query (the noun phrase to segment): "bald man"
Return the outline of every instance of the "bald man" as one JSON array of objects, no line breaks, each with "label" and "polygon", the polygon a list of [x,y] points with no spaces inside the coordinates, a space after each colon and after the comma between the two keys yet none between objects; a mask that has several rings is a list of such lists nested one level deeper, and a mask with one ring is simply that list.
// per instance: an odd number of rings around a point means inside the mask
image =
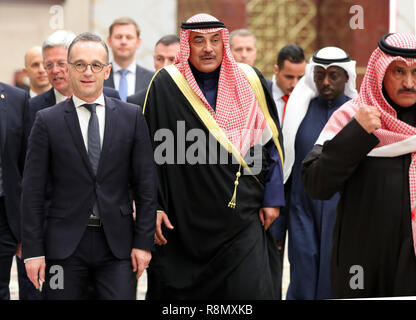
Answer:
[{"label": "bald man", "polygon": [[23,69],[24,73],[28,76],[30,83],[30,97],[33,97],[37,95],[50,89],[51,85],[49,82],[47,74],[43,64],[42,51],[41,46],[35,46],[27,51],[25,55],[25,68]]}]

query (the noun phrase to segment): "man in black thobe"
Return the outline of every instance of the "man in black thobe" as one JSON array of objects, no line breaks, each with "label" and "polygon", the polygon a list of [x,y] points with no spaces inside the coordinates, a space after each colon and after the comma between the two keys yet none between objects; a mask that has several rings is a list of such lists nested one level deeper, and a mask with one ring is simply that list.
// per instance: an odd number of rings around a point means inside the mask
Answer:
[{"label": "man in black thobe", "polygon": [[153,142],[159,177],[159,207],[155,240],[160,245],[153,254],[154,259],[149,268],[158,274],[159,283],[149,286],[147,299],[280,299],[279,263],[278,254],[268,228],[279,213],[279,207],[284,205],[282,170],[283,159],[280,130],[273,100],[267,92],[265,79],[249,65],[238,66],[231,54],[228,43],[228,31],[222,22],[207,14],[198,14],[182,24],[181,48],[174,64],[160,70],[151,83],[144,109]]}]

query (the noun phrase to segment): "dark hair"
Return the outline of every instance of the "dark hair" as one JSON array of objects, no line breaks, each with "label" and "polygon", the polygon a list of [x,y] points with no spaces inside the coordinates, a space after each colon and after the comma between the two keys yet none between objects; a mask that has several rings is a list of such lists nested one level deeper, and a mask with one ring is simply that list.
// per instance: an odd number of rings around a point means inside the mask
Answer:
[{"label": "dark hair", "polygon": [[137,37],[140,37],[140,29],[136,22],[132,19],[128,17],[121,17],[113,21],[109,28],[109,36],[111,37],[114,27],[118,25],[127,25],[131,24],[135,26]]},{"label": "dark hair", "polygon": [[68,55],[67,57],[68,61],[71,61],[70,57],[70,53],[72,48],[75,43],[83,41],[84,42],[96,42],[101,44],[105,49],[107,57],[106,62],[108,65],[109,61],[109,52],[108,48],[106,44],[101,38],[101,37],[95,34],[89,32],[85,32],[75,37],[75,38],[71,43],[69,46],[68,51]]},{"label": "dark hair", "polygon": [[300,63],[304,61],[305,61],[305,57],[304,52],[302,48],[295,44],[291,44],[284,46],[279,52],[277,58],[277,64],[280,70],[281,69],[283,68],[284,62],[286,60],[288,60],[293,63]]},{"label": "dark hair", "polygon": [[171,35],[166,35],[159,39],[156,44],[155,47],[160,43],[166,46],[168,46],[176,43],[180,43],[180,40],[178,36],[174,34],[169,34]]}]

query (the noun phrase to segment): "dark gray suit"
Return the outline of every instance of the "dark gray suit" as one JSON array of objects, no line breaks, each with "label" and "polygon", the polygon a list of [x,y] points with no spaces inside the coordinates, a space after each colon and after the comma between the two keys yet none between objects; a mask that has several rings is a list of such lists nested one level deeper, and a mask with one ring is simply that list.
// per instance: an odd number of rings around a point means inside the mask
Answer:
[{"label": "dark gray suit", "polygon": [[[135,91],[136,94],[139,91],[147,89],[148,86],[154,74],[155,73],[138,65],[136,65],[136,74]],[[109,78],[108,79],[104,81],[104,86],[108,87],[115,88],[114,78],[113,73],[113,69],[111,69]]]},{"label": "dark gray suit", "polygon": [[[65,291],[49,290],[47,285],[46,297],[56,299],[65,298],[82,299],[82,293],[89,278],[88,273],[94,270],[92,277],[98,298],[118,298],[127,299],[135,297],[135,284],[131,266],[130,255],[132,248],[152,250],[156,215],[156,176],[152,149],[146,122],[139,107],[105,96],[105,130],[98,171],[94,174],[83,139],[76,109],[71,99],[37,112],[35,121],[30,135],[23,183],[22,204],[24,213],[22,217],[24,222],[22,233],[24,258],[46,256],[48,281],[48,267],[54,264],[63,266],[65,273]],[[95,202],[98,206],[102,227],[86,227]],[[45,205],[46,188],[49,175],[52,179],[52,190],[49,209],[45,212]],[[136,221],[133,220],[129,188],[131,188],[136,205]]]},{"label": "dark gray suit", "polygon": [[28,104],[29,94],[25,91],[0,82],[0,152],[2,175],[2,195],[0,198],[0,299],[10,299],[9,289],[10,273],[13,256],[16,251],[17,245],[21,240],[20,231],[20,208],[21,184],[25,155],[27,137],[29,124]]}]

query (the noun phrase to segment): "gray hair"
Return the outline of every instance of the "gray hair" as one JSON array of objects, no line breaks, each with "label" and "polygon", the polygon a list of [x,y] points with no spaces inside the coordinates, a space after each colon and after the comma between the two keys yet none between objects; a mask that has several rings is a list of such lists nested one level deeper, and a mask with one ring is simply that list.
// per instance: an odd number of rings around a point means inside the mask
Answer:
[{"label": "gray hair", "polygon": [[257,40],[255,35],[249,30],[247,29],[237,29],[233,31],[232,31],[229,36],[229,40],[230,46],[232,45],[232,41],[235,36],[248,37],[250,37],[249,36],[254,38],[254,42],[256,46],[256,44]]},{"label": "gray hair", "polygon": [[84,32],[77,36],[73,40],[70,45],[68,49],[68,61],[70,61],[70,53],[73,46],[78,42],[96,42],[101,44],[104,48],[106,52],[107,57],[106,62],[108,65],[109,61],[109,51],[107,46],[100,36],[97,35],[90,32]]},{"label": "gray hair", "polygon": [[42,47],[42,54],[44,59],[44,55],[45,49],[59,46],[63,46],[64,48],[68,49],[71,43],[76,36],[73,32],[65,30],[58,30],[52,34],[43,42]]}]

